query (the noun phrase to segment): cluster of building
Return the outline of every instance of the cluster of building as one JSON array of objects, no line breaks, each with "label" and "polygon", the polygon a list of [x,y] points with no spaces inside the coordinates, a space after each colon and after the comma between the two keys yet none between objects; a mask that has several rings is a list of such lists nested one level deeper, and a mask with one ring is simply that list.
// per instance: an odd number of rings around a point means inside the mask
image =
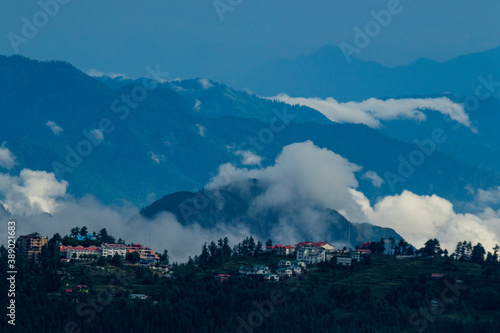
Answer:
[{"label": "cluster of building", "polygon": [[118,255],[124,259],[128,253],[138,252],[142,263],[151,263],[157,261],[159,257],[151,248],[142,246],[141,244],[132,244],[130,247],[123,244],[111,244],[103,243],[100,247],[94,246],[85,247],[81,246],[68,246],[60,245],[60,254],[62,258],[67,260],[76,259],[88,259],[93,257],[88,255],[95,255],[96,257],[105,256],[105,257]]},{"label": "cluster of building", "polygon": [[294,246],[288,245],[283,245],[267,246],[266,251],[277,255],[284,256],[295,255],[298,262],[302,262],[308,265],[312,265],[323,262],[329,262],[334,258],[337,264],[346,265],[351,265],[353,260],[360,262],[364,261],[371,252],[370,250],[363,246],[359,249],[355,251],[342,251],[336,250],[334,246],[326,242],[319,242],[315,243],[308,241],[299,243]]},{"label": "cluster of building", "polygon": [[[159,256],[151,248],[143,246],[140,244],[132,244],[130,247],[123,244],[106,244],[106,243],[99,246],[91,246],[87,247],[81,246],[67,246],[61,245],[59,251],[63,261],[68,261],[72,259],[88,259],[97,258],[103,256],[107,257],[116,255],[117,254],[124,259],[128,253],[138,252],[141,263],[151,263],[159,260]],[[38,261],[43,247],[47,246],[48,242],[47,237],[36,234],[32,234],[28,235],[23,235],[19,237],[18,242],[19,246],[24,249],[29,262],[34,263]],[[93,233],[86,236],[78,236],[87,239],[94,239]]]},{"label": "cluster of building", "polygon": [[27,259],[30,263],[34,263],[39,260],[39,256],[41,253],[43,247],[47,246],[48,242],[47,237],[36,235],[38,234],[32,234],[28,235],[23,235],[19,237],[18,242],[19,246],[24,249],[25,253],[26,253]]}]

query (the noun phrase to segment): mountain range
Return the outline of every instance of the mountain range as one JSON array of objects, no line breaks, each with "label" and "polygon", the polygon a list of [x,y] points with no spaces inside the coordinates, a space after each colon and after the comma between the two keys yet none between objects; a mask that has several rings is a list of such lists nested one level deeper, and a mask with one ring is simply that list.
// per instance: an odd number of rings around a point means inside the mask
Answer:
[{"label": "mountain range", "polygon": [[[483,82],[500,82],[500,47],[487,51],[459,56],[444,62],[439,62],[429,59],[421,58],[406,66],[386,67],[376,62],[360,60],[354,56],[347,57],[338,46],[326,45],[313,54],[300,56],[293,59],[278,59],[262,64],[244,74],[234,77],[220,78],[234,87],[241,89],[248,89],[262,96],[274,96],[282,92],[292,96],[327,98],[332,97],[340,101],[364,100],[373,97],[383,98],[416,95],[428,95],[449,93],[464,97],[475,93],[475,88]],[[499,84],[494,84],[492,88],[498,91]]]},{"label": "mountain range", "polygon": [[[384,124],[381,131],[359,124],[334,123],[318,112],[307,107],[295,106],[260,98],[212,81],[198,80],[174,81],[162,84],[147,93],[147,97],[122,120],[123,113],[113,111],[113,103],[139,86],[133,82],[117,86],[103,84],[100,79],[92,78],[64,62],[40,62],[17,56],[0,58],[0,87],[1,91],[0,108],[4,121],[0,124],[1,140],[15,154],[17,163],[10,173],[26,168],[55,172],[58,178],[69,181],[69,192],[77,196],[89,193],[106,203],[116,203],[126,200],[142,206],[167,193],[186,190],[201,190],[222,164],[232,161],[236,166],[244,166],[240,157],[236,154],[237,146],[270,126],[270,120],[278,115],[288,114],[290,118],[282,131],[273,134],[272,140],[256,147],[246,145],[262,158],[262,166],[271,165],[283,147],[292,143],[311,140],[319,147],[333,151],[354,163],[383,177],[386,172],[397,174],[401,156],[406,157],[419,147],[404,136],[412,131],[422,136],[429,135],[425,127],[432,128],[434,122],[402,122],[411,129],[397,132],[402,121]],[[373,187],[369,181],[361,181],[360,188],[370,200],[407,189],[417,194],[437,194],[454,202],[465,201],[471,198],[464,187],[486,188],[500,184],[500,178],[496,170],[477,164],[461,155],[442,152],[438,150],[401,183],[396,183],[392,189],[386,183],[379,188]],[[105,134],[99,128],[103,119],[108,119],[114,131]],[[484,151],[498,150],[495,145],[478,142]],[[75,151],[90,148],[88,155],[75,159]],[[485,121],[480,124],[487,126],[495,134],[493,123]],[[472,139],[458,148],[471,146]],[[435,114],[429,111],[425,113],[432,120]],[[498,102],[492,98],[492,108]]]},{"label": "mountain range", "polygon": [[[419,109],[425,119],[382,119],[378,127],[359,124],[333,122],[320,112],[307,106],[291,105],[234,89],[222,83],[204,79],[194,79],[152,83],[154,87],[146,85],[144,79],[130,79],[123,77],[91,77],[68,63],[54,61],[41,62],[18,56],[0,57],[0,111],[3,120],[0,124],[0,143],[16,157],[13,167],[4,167],[2,172],[14,177],[23,169],[50,171],[69,184],[67,192],[77,198],[89,194],[105,204],[121,204],[125,201],[143,209],[142,216],[153,218],[164,210],[180,217],[179,207],[201,193],[212,192],[205,186],[216,176],[221,165],[231,163],[234,167],[251,170],[273,166],[286,146],[309,141],[319,148],[334,152],[360,168],[355,172],[360,185],[356,188],[374,204],[381,198],[408,190],[418,195],[437,195],[450,201],[458,212],[465,212],[476,191],[500,186],[500,138],[495,124],[500,120],[497,110],[500,106],[495,96],[481,101],[476,111],[469,114],[470,126],[463,126],[434,110]],[[329,241],[344,241],[349,224],[340,212],[310,201],[298,206],[279,206],[266,211],[252,212],[247,205],[257,197],[247,197],[228,186],[218,190],[219,205],[200,210],[193,220],[179,219],[187,225],[194,222],[206,228],[212,228],[212,221],[233,226],[240,219],[257,235],[271,235],[284,217],[293,223],[296,234],[307,232],[295,218],[303,210],[312,210],[322,218],[331,237]],[[403,176],[401,169],[407,168],[412,155],[424,148],[418,143],[430,138],[435,129],[441,129],[447,138],[426,155],[423,162]],[[352,239],[358,241],[385,236],[401,237],[393,230],[352,223]],[[460,104],[464,99],[455,94],[417,95],[425,92],[409,89],[413,97],[423,99],[445,97]],[[334,85],[323,85],[340,94],[349,87],[349,81],[343,82],[344,88],[336,88],[341,82],[341,76]],[[358,94],[376,95],[370,87],[379,85],[359,86]],[[368,172],[380,178],[378,184],[366,176]],[[386,87],[379,95],[390,96],[390,89]],[[304,75],[303,86],[313,86]],[[390,183],[393,176],[399,177],[400,181]],[[335,50],[326,48],[321,51],[326,54]],[[259,184],[254,188],[262,190],[266,184]],[[272,81],[263,79],[263,86]]]}]

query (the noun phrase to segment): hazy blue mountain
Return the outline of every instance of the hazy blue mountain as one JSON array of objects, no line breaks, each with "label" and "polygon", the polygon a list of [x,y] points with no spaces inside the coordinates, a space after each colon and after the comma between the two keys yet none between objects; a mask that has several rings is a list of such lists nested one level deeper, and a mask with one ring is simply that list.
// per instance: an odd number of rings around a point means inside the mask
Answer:
[{"label": "hazy blue mountain", "polygon": [[[253,118],[265,121],[270,121],[275,115],[272,109],[277,109],[281,110],[286,107],[290,113],[295,114],[294,122],[313,122],[321,124],[327,124],[331,122],[323,115],[315,110],[305,107],[287,105],[283,103],[260,98],[255,95],[242,91],[235,90],[224,84],[204,79],[192,79],[187,80],[167,82],[159,85],[160,88],[173,90],[193,104],[193,111],[200,116],[214,118],[224,116],[232,116],[246,118]],[[143,79],[128,79],[120,77],[114,79],[104,76],[95,78],[117,91],[127,85],[140,84]]]},{"label": "hazy blue mountain", "polygon": [[[153,218],[163,212],[169,212],[175,215],[183,225],[190,225],[196,223],[205,228],[215,228],[221,225],[230,226],[243,225],[250,228],[251,235],[255,235],[261,239],[268,239],[276,235],[276,228],[285,221],[288,229],[287,233],[299,237],[294,241],[315,239],[314,230],[322,229],[327,231],[321,233],[324,240],[328,242],[347,244],[350,222],[338,212],[310,202],[305,202],[300,206],[289,205],[253,212],[250,208],[253,201],[263,190],[264,186],[255,180],[251,180],[250,191],[241,191],[239,186],[230,185],[215,191],[203,190],[196,192],[178,192],[170,194],[156,201],[141,211],[141,215],[148,218]],[[393,237],[398,240],[403,238],[391,228],[384,228],[365,223],[353,223],[350,228],[351,245],[358,245],[364,241]],[[316,220],[302,220],[298,212],[305,209],[311,209],[315,211]],[[200,201],[205,203],[200,205]]]},{"label": "hazy blue mountain", "polygon": [[[147,92],[144,100],[129,108],[125,118],[123,96],[129,95],[137,87],[134,82],[112,88],[82,73],[69,64],[58,62],[39,62],[20,57],[0,57],[0,93],[0,108],[3,120],[0,124],[0,142],[4,142],[17,158],[17,164],[11,173],[16,174],[23,168],[53,172],[58,171],[58,178],[68,180],[70,193],[80,196],[89,193],[107,203],[127,200],[142,206],[167,193],[198,190],[204,187],[222,163],[231,162],[242,168],[240,157],[234,155],[237,146],[271,127],[270,119],[278,117],[274,111],[282,114],[285,105],[256,97],[213,82],[208,90],[197,80],[167,83]],[[407,159],[410,153],[418,148],[415,144],[389,137],[364,125],[328,123],[322,115],[308,108],[286,106],[287,113],[296,116],[282,131],[275,133],[269,143],[255,148],[255,152],[263,158],[262,166],[270,166],[285,145],[310,140],[319,147],[328,149],[369,170],[377,172],[383,179],[387,171],[397,175],[401,163],[400,156]],[[436,152],[429,157],[415,171],[392,188],[386,184],[377,189],[368,181],[360,180],[360,189],[373,201],[380,196],[399,193],[405,188],[419,194],[435,194],[455,202],[471,199],[464,187],[487,188],[500,184],[500,177],[495,169],[485,170],[477,166],[473,160]],[[105,119],[113,130],[103,134],[103,140],[98,140],[95,131]],[[75,161],[75,151],[90,146],[91,152]],[[56,135],[47,125],[48,120],[54,122],[63,129]],[[201,102],[197,111],[196,100]]]},{"label": "hazy blue mountain", "polygon": [[247,88],[262,96],[273,96],[284,92],[291,96],[310,97],[333,97],[341,101],[362,100],[372,97],[398,97],[410,95],[423,95],[447,93],[447,92],[462,96],[474,94],[474,88],[481,83],[480,75],[486,79],[491,75],[494,82],[500,82],[500,47],[495,48],[488,51],[460,56],[442,63],[424,58],[419,59],[409,65],[390,68],[374,62],[360,60],[353,57],[348,63],[343,52],[338,47],[327,45],[310,55],[301,56],[291,60],[279,59],[271,61],[255,68],[239,78],[226,81],[233,86],[242,89]]}]

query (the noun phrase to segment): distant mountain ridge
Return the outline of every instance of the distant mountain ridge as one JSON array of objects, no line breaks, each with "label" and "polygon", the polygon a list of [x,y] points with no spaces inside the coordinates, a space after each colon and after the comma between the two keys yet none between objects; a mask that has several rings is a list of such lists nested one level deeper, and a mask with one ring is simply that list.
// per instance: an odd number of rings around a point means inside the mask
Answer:
[{"label": "distant mountain ridge", "polygon": [[[474,87],[484,81],[500,82],[500,46],[487,51],[459,56],[444,62],[439,62],[425,58],[421,58],[406,66],[400,66],[391,68],[372,61],[364,61],[353,57],[349,63],[343,52],[336,46],[326,45],[313,54],[301,56],[291,60],[279,59],[268,62],[255,68],[244,75],[234,78],[229,78],[225,81],[237,88],[243,89],[247,88],[262,96],[273,96],[284,92],[293,97],[333,97],[340,101],[363,100],[373,97],[383,98],[450,93],[460,96],[474,95]],[[498,84],[494,88],[498,90]]]}]

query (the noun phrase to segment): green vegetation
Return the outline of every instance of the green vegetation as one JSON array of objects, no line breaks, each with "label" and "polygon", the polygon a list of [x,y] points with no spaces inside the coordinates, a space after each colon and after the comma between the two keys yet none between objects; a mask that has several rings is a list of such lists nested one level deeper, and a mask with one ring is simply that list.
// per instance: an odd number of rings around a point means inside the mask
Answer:
[{"label": "green vegetation", "polygon": [[[249,237],[231,249],[226,238],[202,246],[201,253],[184,264],[174,263],[167,277],[160,270],[145,267],[125,265],[115,258],[93,262],[63,264],[56,260],[55,252],[58,247],[59,234],[50,239],[48,247],[44,250],[39,267],[29,265],[18,248],[17,305],[16,332],[32,332],[36,330],[60,332],[73,325],[83,331],[104,332],[132,331],[137,332],[248,332],[253,328],[253,332],[402,332],[464,332],[499,331],[500,305],[497,301],[500,294],[500,280],[497,247],[489,255],[489,259],[476,262],[479,255],[471,255],[475,247],[481,253],[479,246],[472,247],[469,258],[466,244],[464,257],[441,255],[438,241],[430,240],[418,253],[435,250],[433,255],[399,259],[392,255],[375,254],[365,263],[354,262],[352,266],[340,266],[332,262],[311,267],[302,275],[279,282],[265,282],[258,276],[244,277],[238,275],[239,266],[267,265],[274,270],[280,260],[287,258],[256,251],[263,245]],[[1,286],[6,288],[7,252],[3,246],[0,250]],[[222,283],[214,278],[218,274],[228,274],[232,277]],[[147,294],[149,299],[129,299],[129,294]],[[160,257],[164,264],[168,259],[168,251]],[[88,285],[88,292],[79,289],[78,285]],[[6,295],[1,294],[0,299],[5,305]],[[2,318],[2,327],[6,327],[6,318]],[[446,275],[432,278],[437,273]]]}]

